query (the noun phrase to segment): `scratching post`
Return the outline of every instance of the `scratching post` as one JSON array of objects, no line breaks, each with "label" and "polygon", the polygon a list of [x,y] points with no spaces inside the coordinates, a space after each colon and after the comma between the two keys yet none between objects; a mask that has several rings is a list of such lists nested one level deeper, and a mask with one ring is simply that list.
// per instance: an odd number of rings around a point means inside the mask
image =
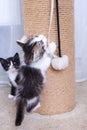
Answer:
[{"label": "scratching post", "polygon": [[[51,68],[48,70],[47,75],[47,80],[46,85],[42,94],[41,99],[41,107],[37,112],[41,114],[47,115],[51,115],[58,114],[71,111],[74,108],[75,104],[75,96],[74,85],[75,87],[74,78],[74,36],[73,28],[74,30],[73,23],[73,0],[59,0],[60,19],[60,23],[61,41],[62,53],[65,54],[67,54],[69,57],[69,68],[68,66],[65,70],[57,71],[56,71]],[[51,4],[50,0],[27,0],[22,0],[24,17],[24,26],[25,34],[29,35],[36,34],[42,34],[46,36],[47,38],[48,33],[50,17],[50,8]],[[53,21],[52,20],[51,34],[51,40],[49,41],[53,41],[57,43],[57,34],[56,15],[56,5],[54,8]]]}]

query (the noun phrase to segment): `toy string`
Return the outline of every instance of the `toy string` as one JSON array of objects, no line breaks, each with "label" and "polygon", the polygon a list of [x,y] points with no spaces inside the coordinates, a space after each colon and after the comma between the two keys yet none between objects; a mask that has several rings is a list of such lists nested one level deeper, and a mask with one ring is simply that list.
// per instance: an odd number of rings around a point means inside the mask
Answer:
[{"label": "toy string", "polygon": [[59,53],[59,57],[62,57],[61,51],[61,47],[60,34],[60,29],[59,16],[59,5],[58,0],[56,0],[56,12],[57,22],[57,26],[58,38],[58,47]]}]

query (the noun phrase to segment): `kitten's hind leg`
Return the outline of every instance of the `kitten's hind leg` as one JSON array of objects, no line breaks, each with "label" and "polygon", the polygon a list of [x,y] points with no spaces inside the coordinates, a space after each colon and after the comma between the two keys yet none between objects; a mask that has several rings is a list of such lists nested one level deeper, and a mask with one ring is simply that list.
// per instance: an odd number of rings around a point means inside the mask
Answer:
[{"label": "kitten's hind leg", "polygon": [[26,103],[25,99],[18,99],[17,104],[17,109],[16,116],[15,125],[17,126],[21,125],[22,121],[24,117],[24,111],[25,103]]},{"label": "kitten's hind leg", "polygon": [[14,99],[16,94],[16,89],[13,85],[11,87],[11,91],[9,95],[8,96],[9,99]]},{"label": "kitten's hind leg", "polygon": [[29,100],[27,100],[27,112],[35,111],[36,109],[40,107],[39,96],[37,97],[35,97]]}]

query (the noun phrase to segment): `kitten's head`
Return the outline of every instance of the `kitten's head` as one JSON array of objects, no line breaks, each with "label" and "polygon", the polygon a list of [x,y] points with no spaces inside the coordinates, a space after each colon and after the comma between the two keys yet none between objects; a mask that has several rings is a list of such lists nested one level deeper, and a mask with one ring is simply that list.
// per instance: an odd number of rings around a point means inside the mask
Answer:
[{"label": "kitten's head", "polygon": [[7,71],[11,70],[14,71],[14,70],[19,68],[20,64],[20,60],[19,55],[17,52],[13,57],[10,57],[6,59],[0,58],[0,62],[4,70]]},{"label": "kitten's head", "polygon": [[45,47],[47,46],[44,45],[44,41],[41,39],[38,40],[38,36],[36,36],[32,38],[27,40],[27,42],[23,44],[21,41],[17,41],[18,44],[22,47],[24,54],[24,60],[26,64],[32,64],[30,63],[35,62],[41,59],[43,56],[45,52]]}]

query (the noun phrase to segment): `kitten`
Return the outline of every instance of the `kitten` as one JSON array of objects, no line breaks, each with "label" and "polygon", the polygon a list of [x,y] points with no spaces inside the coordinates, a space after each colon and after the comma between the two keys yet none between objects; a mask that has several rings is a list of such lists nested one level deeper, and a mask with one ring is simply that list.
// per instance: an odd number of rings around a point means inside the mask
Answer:
[{"label": "kitten", "polygon": [[16,79],[17,81],[16,77],[18,73],[18,70],[20,66],[20,61],[19,54],[17,53],[12,57],[10,57],[6,59],[0,58],[1,66],[2,64],[3,69],[7,72],[9,80],[10,80],[11,86],[11,91],[9,95],[7,96],[10,98],[14,98],[14,97],[16,93],[16,89],[17,85],[15,81]]},{"label": "kitten", "polygon": [[25,66],[21,66],[21,68],[19,70],[17,78],[20,79],[16,81],[17,85],[16,101],[17,105],[17,109],[16,116],[15,125],[17,126],[21,125],[21,123],[24,117],[24,108],[26,107],[27,112],[30,112],[35,110],[40,106],[39,99],[40,101],[40,96],[43,89],[44,84],[43,81],[43,75],[42,75],[40,70],[35,68],[30,67],[26,65]]},{"label": "kitten", "polygon": [[50,65],[52,57],[52,55],[54,52],[56,47],[54,43],[52,44],[48,47],[46,47],[46,41],[45,37],[40,35],[41,36],[35,36],[35,37],[28,40],[27,40],[25,44],[24,44],[19,41],[17,43],[22,47],[24,54],[24,60],[26,65],[21,67],[19,70],[18,77],[19,80],[17,82],[18,87],[17,88],[17,93],[16,97],[17,107],[16,117],[15,124],[17,126],[21,125],[22,121],[24,117],[24,109],[25,105],[28,113],[29,112],[36,108],[37,108],[38,104],[40,105],[39,100],[40,102],[40,96],[42,92],[44,86],[45,80],[45,75],[46,71]]}]

